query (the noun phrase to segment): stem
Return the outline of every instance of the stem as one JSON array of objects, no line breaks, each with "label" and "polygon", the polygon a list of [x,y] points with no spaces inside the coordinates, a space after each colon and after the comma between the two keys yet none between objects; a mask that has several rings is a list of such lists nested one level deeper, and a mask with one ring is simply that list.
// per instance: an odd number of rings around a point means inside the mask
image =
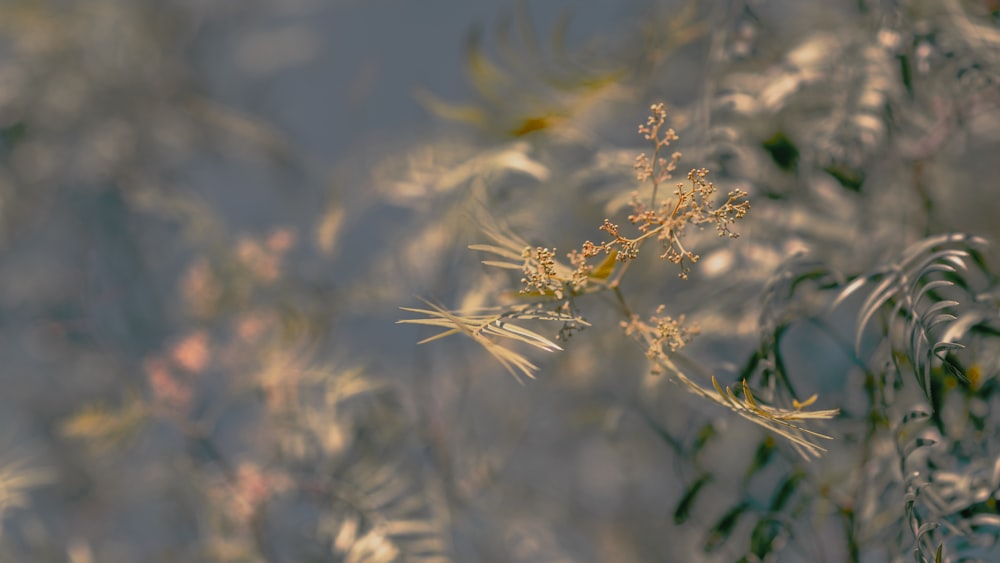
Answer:
[{"label": "stem", "polygon": [[658,156],[660,148],[659,143],[654,139],[654,150],[651,164],[653,173],[651,177],[653,187],[650,208],[651,210],[655,211],[656,207],[656,198],[658,187],[658,174],[657,165],[659,157]]},{"label": "stem", "polygon": [[622,293],[616,284],[612,289],[619,303],[622,307],[626,319],[632,319],[632,312],[630,308],[625,301]]}]

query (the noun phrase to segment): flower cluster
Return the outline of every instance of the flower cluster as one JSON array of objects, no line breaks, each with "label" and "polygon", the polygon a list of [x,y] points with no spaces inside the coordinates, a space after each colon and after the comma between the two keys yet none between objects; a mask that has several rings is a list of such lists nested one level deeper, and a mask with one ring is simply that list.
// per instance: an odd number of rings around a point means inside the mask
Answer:
[{"label": "flower cluster", "polygon": [[[651,181],[655,187],[671,178],[682,155],[679,151],[673,153],[669,161],[660,156],[660,151],[668,147],[673,142],[679,139],[672,127],[660,134],[661,129],[665,123],[667,113],[663,102],[651,106],[651,113],[647,120],[646,124],[640,125],[638,129],[643,138],[653,143],[654,147],[652,159],[644,153],[637,156],[634,166],[637,178],[640,182]],[[655,190],[653,200],[655,204]]]},{"label": "flower cluster", "polygon": [[656,197],[659,184],[671,179],[682,153],[674,152],[669,160],[659,157],[660,151],[678,139],[672,128],[660,133],[666,116],[664,107],[662,103],[651,106],[651,113],[646,124],[639,127],[640,134],[653,143],[653,157],[642,154],[636,160],[637,179],[650,182],[654,185],[649,206],[640,201],[638,191],[632,194],[632,212],[627,219],[638,229],[638,236],[630,237],[622,234],[619,226],[606,219],[600,229],[611,235],[612,239],[599,244],[588,241],[583,245],[580,255],[590,257],[603,253],[615,252],[619,261],[626,262],[637,257],[642,243],[647,239],[654,238],[659,241],[661,248],[660,258],[681,266],[680,277],[686,279],[690,270],[690,265],[697,262],[701,256],[683,244],[682,239],[689,225],[701,226],[713,222],[719,235],[737,239],[738,234],[730,229],[736,220],[744,218],[750,209],[746,191],[738,189],[730,191],[722,204],[715,205],[715,185],[707,179],[710,170],[703,168],[691,170],[687,176],[688,183],[677,183],[672,198],[657,204]]},{"label": "flower cluster", "polygon": [[643,320],[638,314],[633,314],[629,320],[620,322],[621,327],[625,330],[626,335],[636,337],[647,345],[646,357],[653,361],[665,355],[668,349],[670,353],[676,352],[685,346],[700,331],[698,327],[685,325],[686,319],[685,315],[679,315],[676,319],[668,315],[664,315],[665,305],[660,305],[648,320]]},{"label": "flower cluster", "polygon": [[556,250],[542,247],[525,247],[522,252],[523,264],[522,271],[524,275],[521,280],[522,285],[521,294],[537,293],[541,295],[554,295],[560,300],[563,296],[563,284],[556,271]]}]

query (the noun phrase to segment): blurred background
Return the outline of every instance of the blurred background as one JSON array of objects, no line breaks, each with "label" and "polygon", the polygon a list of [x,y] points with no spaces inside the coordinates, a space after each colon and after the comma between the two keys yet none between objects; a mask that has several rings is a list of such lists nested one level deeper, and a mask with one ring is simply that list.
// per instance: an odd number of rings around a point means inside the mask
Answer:
[{"label": "blurred background", "polygon": [[[735,243],[693,233],[705,265],[685,283],[660,262],[636,266],[629,290],[643,309],[665,302],[703,327],[689,353],[727,383],[757,368],[747,363],[792,325],[782,368],[800,378],[803,398],[818,391],[826,408],[852,405],[867,372],[851,348],[855,303],[818,322],[829,283],[805,297],[775,281],[797,251],[852,277],[889,263],[920,237],[959,230],[995,239],[996,154],[1000,154],[997,4],[986,1],[902,2],[670,1],[255,0],[0,0],[0,558],[4,561],[720,561],[802,561],[889,560],[910,549],[899,493],[857,492],[873,467],[862,424],[837,433],[842,450],[807,468],[762,431],[650,374],[643,352],[619,333],[615,312],[599,299],[587,318],[597,327],[576,334],[561,354],[535,357],[540,377],[522,386],[469,339],[416,345],[434,331],[395,323],[423,298],[455,308],[507,303],[518,284],[484,266],[467,245],[484,242],[481,225],[497,221],[531,242],[568,250],[597,237],[603,216],[622,216],[637,182],[631,165],[646,144],[636,133],[652,102],[665,100],[688,167],[707,166],[721,191],[749,190],[753,211]],[[780,528],[770,525],[786,507],[770,496],[784,486],[793,506]]]}]

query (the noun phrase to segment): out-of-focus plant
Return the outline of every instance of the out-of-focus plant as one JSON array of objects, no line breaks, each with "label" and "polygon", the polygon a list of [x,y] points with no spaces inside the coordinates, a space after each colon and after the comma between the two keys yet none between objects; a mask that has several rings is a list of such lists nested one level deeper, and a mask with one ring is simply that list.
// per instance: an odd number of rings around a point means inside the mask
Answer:
[{"label": "out-of-focus plant", "polygon": [[[299,259],[329,266],[340,243],[341,195],[327,188],[330,174],[265,119],[216,99],[199,67],[199,41],[210,40],[221,5],[101,0],[85,4],[3,2],[0,9],[0,258],[5,274],[0,294],[4,361],[0,376],[5,439],[0,449],[0,559],[7,561],[266,561],[345,560],[350,561],[443,560],[448,552],[445,515],[408,444],[411,426],[394,383],[365,361],[321,344],[328,336],[353,281],[304,274]],[[7,448],[8,431],[27,446]],[[312,213],[324,199],[329,212]],[[234,23],[236,39],[247,31]]]}]

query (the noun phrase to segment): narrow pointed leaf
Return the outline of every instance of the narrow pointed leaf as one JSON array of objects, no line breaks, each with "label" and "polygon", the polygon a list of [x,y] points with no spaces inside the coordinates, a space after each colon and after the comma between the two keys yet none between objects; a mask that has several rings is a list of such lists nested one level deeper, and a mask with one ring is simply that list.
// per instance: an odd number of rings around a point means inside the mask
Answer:
[{"label": "narrow pointed leaf", "polygon": [[698,495],[702,489],[711,479],[710,474],[704,474],[695,481],[685,492],[675,509],[673,515],[675,525],[680,525],[686,522],[691,516],[691,510]]}]

